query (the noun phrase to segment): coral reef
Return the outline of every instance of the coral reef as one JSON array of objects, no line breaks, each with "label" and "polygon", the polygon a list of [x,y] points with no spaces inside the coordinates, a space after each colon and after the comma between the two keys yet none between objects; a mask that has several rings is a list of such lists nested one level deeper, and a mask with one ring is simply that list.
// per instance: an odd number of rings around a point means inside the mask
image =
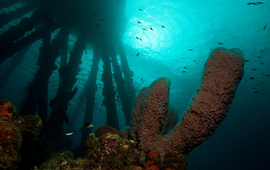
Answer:
[{"label": "coral reef", "polygon": [[144,151],[149,153],[150,149],[155,149],[160,153],[162,161],[164,159],[164,155],[169,152],[178,152],[184,154],[188,154],[197,146],[204,142],[207,138],[213,134],[215,130],[225,118],[227,112],[228,112],[238,86],[243,76],[244,68],[243,52],[238,49],[233,49],[227,50],[222,48],[218,48],[211,53],[209,58],[206,63],[202,82],[200,87],[190,103],[189,107],[182,117],[181,121],[165,136],[160,135],[160,130],[162,126],[162,123],[167,121],[165,116],[168,109],[170,85],[170,80],[164,78],[160,78],[155,81],[147,88],[143,88],[138,95],[134,104],[132,116],[131,128],[130,132],[132,137],[136,140],[136,143],[140,143]]},{"label": "coral reef", "polygon": [[2,119],[10,122],[18,118],[19,116],[19,110],[11,103],[6,100],[2,99],[0,99],[0,119]]},{"label": "coral reef", "polygon": [[17,126],[11,123],[6,121],[0,120],[0,170],[1,168],[5,169],[9,168],[13,169],[16,167],[20,160],[20,158],[18,154],[19,149],[21,148],[22,140],[21,132]]},{"label": "coral reef", "polygon": [[[120,138],[118,134],[114,134],[108,133],[104,134],[103,136],[99,138],[95,137],[95,133],[91,133],[89,136],[87,141],[85,142],[84,149],[86,152],[86,156],[83,158],[77,158],[75,161],[73,158],[73,154],[70,152],[65,150],[53,155],[50,160],[42,164],[39,170],[48,169],[94,169],[100,169],[104,170],[111,169],[119,170],[124,169],[129,166],[131,162],[129,158],[130,152],[132,148],[130,143],[128,140]],[[133,167],[129,167],[130,170]]]},{"label": "coral reef", "polygon": [[96,137],[100,137],[104,134],[109,133],[113,134],[117,134],[122,138],[123,138],[123,134],[117,129],[109,126],[107,125],[103,125],[101,126],[95,131],[94,132]]},{"label": "coral reef", "polygon": [[34,115],[19,117],[19,110],[11,103],[3,99],[0,99],[0,167],[7,169],[7,168],[12,169],[16,169],[21,159],[18,153],[22,145],[24,139],[27,138],[34,140],[37,138],[40,129],[42,125],[42,122],[39,116],[34,116]]}]

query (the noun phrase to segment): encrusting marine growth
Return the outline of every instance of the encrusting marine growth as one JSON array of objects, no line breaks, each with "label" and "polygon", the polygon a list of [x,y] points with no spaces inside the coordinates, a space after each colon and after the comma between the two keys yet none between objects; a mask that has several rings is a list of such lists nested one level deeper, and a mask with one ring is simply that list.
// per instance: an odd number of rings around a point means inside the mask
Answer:
[{"label": "encrusting marine growth", "polygon": [[238,86],[243,76],[244,70],[244,53],[240,50],[235,48],[233,49],[227,50],[223,48],[218,48],[211,53],[209,58],[206,63],[202,82],[200,86],[182,117],[180,122],[167,134],[164,136],[159,133],[165,118],[164,118],[169,105],[170,80],[166,78],[160,78],[155,81],[147,88],[143,88],[137,96],[133,109],[131,126],[130,130],[131,136],[135,141],[136,144],[140,144],[145,152],[149,152],[151,149],[155,149],[160,153],[162,161],[165,154],[169,152],[178,152],[186,155],[192,151],[197,146],[203,143],[207,138],[213,134],[215,130],[225,118],[226,114],[229,110]]}]

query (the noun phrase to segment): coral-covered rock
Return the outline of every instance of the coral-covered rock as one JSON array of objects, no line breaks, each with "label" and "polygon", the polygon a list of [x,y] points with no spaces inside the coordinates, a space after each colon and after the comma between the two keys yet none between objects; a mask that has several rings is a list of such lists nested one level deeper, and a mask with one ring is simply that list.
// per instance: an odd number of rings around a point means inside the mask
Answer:
[{"label": "coral-covered rock", "polygon": [[18,153],[17,153],[21,146],[22,142],[22,138],[21,133],[18,127],[15,125],[7,121],[0,120],[0,167],[4,168],[4,169],[16,166],[20,160]]},{"label": "coral-covered rock", "polygon": [[19,116],[19,110],[11,103],[6,100],[2,99],[0,99],[0,121],[2,117],[2,119],[10,122],[18,118]]},{"label": "coral-covered rock", "polygon": [[111,127],[107,125],[104,125],[100,126],[95,132],[94,130],[95,136],[100,138],[103,134],[109,133],[114,134],[118,134],[122,139],[123,137],[123,135],[118,129]]},{"label": "coral-covered rock", "polygon": [[69,151],[64,150],[62,151],[57,153],[52,155],[52,156],[47,162],[43,163],[39,169],[39,170],[56,169],[83,169],[81,165],[75,160],[71,158],[73,158],[73,154]]},{"label": "coral-covered rock", "polygon": [[25,135],[33,140],[36,140],[39,134],[39,132],[41,129],[43,123],[38,115],[28,115],[26,116],[22,116],[14,122],[19,128],[21,131],[23,136],[25,136]]},{"label": "coral-covered rock", "polygon": [[120,170],[125,168],[125,166],[129,165],[131,162],[129,158],[132,149],[131,145],[129,141],[125,139],[123,139],[117,134],[106,133],[100,138],[96,138],[94,133],[93,133],[89,135],[89,137],[84,146],[85,152],[86,150],[86,155],[85,159],[89,160],[88,161],[87,165],[84,167],[87,169],[93,169],[97,168],[106,169],[113,169]]}]

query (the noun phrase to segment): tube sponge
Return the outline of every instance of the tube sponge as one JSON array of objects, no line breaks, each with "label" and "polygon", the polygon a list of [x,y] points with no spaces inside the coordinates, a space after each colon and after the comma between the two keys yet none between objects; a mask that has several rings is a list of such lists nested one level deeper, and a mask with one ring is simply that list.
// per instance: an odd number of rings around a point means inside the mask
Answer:
[{"label": "tube sponge", "polygon": [[188,154],[197,146],[204,142],[208,137],[212,135],[218,126],[224,119],[229,110],[238,86],[243,76],[244,70],[244,53],[238,49],[233,49],[227,50],[223,48],[218,48],[211,53],[205,65],[202,83],[191,101],[187,110],[183,115],[180,122],[173,129],[169,131],[167,135],[163,136],[167,128],[167,124],[172,125],[168,130],[172,128],[176,123],[177,118],[172,118],[175,120],[170,123],[168,118],[170,110],[174,110],[173,113],[177,112],[172,105],[169,105],[170,80],[164,78],[160,78],[154,81],[147,89],[145,88],[140,92],[136,99],[133,110],[130,135],[135,139],[136,143],[140,143],[144,151],[147,152],[151,149],[156,149],[163,160],[165,154],[169,152],[178,152],[182,154]]},{"label": "tube sponge", "polygon": [[188,110],[184,114],[180,123],[162,140],[166,143],[167,147],[163,148],[165,152],[171,152],[176,151],[185,154],[187,154],[213,134],[215,130],[225,118],[226,114],[229,110],[237,88],[243,76],[244,70],[244,65],[243,52],[238,49],[227,50],[220,48],[213,51],[210,56],[205,65],[205,69],[201,85],[190,104]]}]

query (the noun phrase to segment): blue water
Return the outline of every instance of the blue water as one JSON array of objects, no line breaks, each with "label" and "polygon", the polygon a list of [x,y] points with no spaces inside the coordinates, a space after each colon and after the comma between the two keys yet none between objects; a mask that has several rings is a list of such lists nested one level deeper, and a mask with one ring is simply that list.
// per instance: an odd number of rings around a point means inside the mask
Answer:
[{"label": "blue water", "polygon": [[[200,146],[196,148],[187,156],[189,164],[187,170],[236,170],[240,169],[251,170],[265,170],[270,169],[269,143],[270,125],[270,108],[270,77],[265,76],[270,74],[270,0],[262,1],[266,4],[246,5],[251,1],[243,0],[228,0],[224,1],[218,0],[210,0],[206,1],[198,0],[131,0],[127,2],[124,10],[127,20],[127,24],[122,39],[130,68],[134,73],[133,82],[137,91],[143,87],[148,86],[152,81],[161,76],[167,77],[172,81],[170,97],[170,102],[178,108],[179,117],[185,111],[190,100],[201,82],[203,68],[207,58],[212,50],[218,47],[233,48],[240,48],[245,54],[245,60],[251,61],[245,63],[245,72],[230,110],[225,120],[211,137]],[[0,97],[10,101],[20,108],[25,98],[18,93],[26,93],[26,86],[33,78],[38,68],[35,64],[39,53],[38,48],[43,44],[41,39],[32,44],[19,66],[14,71],[8,80],[7,84],[0,89]],[[70,102],[67,114],[73,113],[80,94],[91,70],[93,51],[92,46],[87,46],[83,54],[81,68],[76,85],[80,90]],[[95,129],[106,123],[106,108],[101,104],[103,99],[102,92],[103,83],[101,79],[103,62],[100,62],[97,83],[99,87],[96,93],[94,119]],[[58,87],[59,77],[58,71],[56,69],[50,78],[48,102],[54,97]],[[0,33],[7,31],[12,25],[17,25],[22,18],[31,17],[32,11],[20,18],[14,19],[0,29]],[[12,56],[0,64],[0,78],[12,62]],[[125,120],[121,106],[117,106],[120,130],[125,126]],[[0,13],[13,11],[25,4],[19,3],[7,8],[1,8]],[[72,50],[76,37],[75,33],[69,35],[69,50]],[[79,129],[83,123],[83,112],[78,112],[79,119],[76,124]],[[55,65],[60,66],[60,58],[58,58]],[[79,143],[80,137],[74,141]],[[51,34],[55,36],[58,30]],[[254,81],[248,78],[255,77]],[[118,31],[113,29],[110,31]]]}]

